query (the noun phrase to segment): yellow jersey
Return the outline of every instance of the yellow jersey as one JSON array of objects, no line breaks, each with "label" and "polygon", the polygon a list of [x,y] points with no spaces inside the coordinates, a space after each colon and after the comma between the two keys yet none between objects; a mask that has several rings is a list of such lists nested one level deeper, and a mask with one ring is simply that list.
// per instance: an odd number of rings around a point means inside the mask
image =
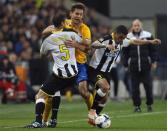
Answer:
[{"label": "yellow jersey", "polygon": [[[86,39],[91,40],[91,34],[90,29],[87,25],[83,23],[78,27],[76,27],[72,26],[71,21],[70,19],[66,19],[65,22],[65,28],[71,28],[76,31],[78,32],[78,34],[83,38],[81,39]],[[86,53],[83,52],[78,49],[76,51],[76,58],[77,62],[82,64],[87,62],[87,58]]]}]

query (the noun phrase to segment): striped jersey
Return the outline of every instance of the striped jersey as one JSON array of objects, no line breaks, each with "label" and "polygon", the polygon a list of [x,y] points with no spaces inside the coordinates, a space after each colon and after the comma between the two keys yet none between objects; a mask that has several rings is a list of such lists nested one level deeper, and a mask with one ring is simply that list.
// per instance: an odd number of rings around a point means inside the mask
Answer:
[{"label": "striped jersey", "polygon": [[104,45],[106,45],[113,44],[115,47],[116,51],[114,52],[108,49],[109,48],[104,48],[96,49],[94,53],[89,62],[89,66],[93,67],[93,68],[103,72],[110,72],[110,71],[118,57],[120,53],[122,47],[124,46],[128,46],[129,42],[129,40],[127,39],[123,41],[123,44],[116,44],[111,35],[108,35],[104,36],[105,37],[99,39],[98,42],[99,42]]},{"label": "striped jersey", "polygon": [[52,56],[54,61],[53,70],[53,71],[58,77],[65,78],[69,78],[76,75],[78,72],[77,66],[76,63],[75,52],[75,48],[67,48],[64,43],[65,40],[71,40],[73,39],[79,43],[83,42],[82,41],[81,37],[74,32],[70,31],[62,31],[60,32],[56,32],[47,37],[43,42],[41,46],[40,53],[46,55],[49,53],[51,53]]}]

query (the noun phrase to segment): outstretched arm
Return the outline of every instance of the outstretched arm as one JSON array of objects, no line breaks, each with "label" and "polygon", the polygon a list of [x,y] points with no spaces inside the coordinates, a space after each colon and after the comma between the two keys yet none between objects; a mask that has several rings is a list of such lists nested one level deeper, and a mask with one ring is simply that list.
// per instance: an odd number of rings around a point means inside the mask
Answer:
[{"label": "outstretched arm", "polygon": [[92,43],[91,47],[97,49],[104,48],[108,48],[110,50],[115,51],[115,47],[111,44],[108,44],[104,42],[101,43],[99,40],[96,40],[96,41]]},{"label": "outstretched arm", "polygon": [[152,44],[156,44],[154,45],[158,44],[161,44],[161,40],[160,39],[146,40],[135,39],[133,40],[129,40],[129,44],[139,45]]}]

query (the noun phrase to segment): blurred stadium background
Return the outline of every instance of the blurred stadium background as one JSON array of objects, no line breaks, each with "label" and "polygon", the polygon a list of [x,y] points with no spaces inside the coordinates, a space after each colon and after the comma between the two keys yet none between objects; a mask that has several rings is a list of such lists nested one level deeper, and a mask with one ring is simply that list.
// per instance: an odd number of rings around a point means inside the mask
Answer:
[{"label": "blurred stadium background", "polygon": [[[56,12],[68,12],[73,2],[82,2],[88,7],[87,14],[85,17],[85,22],[90,26],[92,35],[92,39],[93,41],[111,31],[115,27],[120,24],[125,25],[130,28],[132,21],[137,18],[141,19],[144,25],[144,29],[151,32],[156,37],[162,40],[162,44],[159,48],[159,57],[158,68],[152,72],[154,80],[153,84],[154,90],[154,96],[159,99],[166,99],[167,97],[167,37],[166,35],[167,31],[167,8],[166,10],[167,0],[74,0],[76,1],[70,0],[0,0],[0,9],[1,7],[0,16],[0,60],[4,59],[4,57],[8,57],[9,61],[14,65],[20,86],[18,86],[12,90],[8,90],[8,95],[6,96],[9,103],[22,103],[29,102],[33,101],[35,93],[39,89],[41,84],[45,80],[49,73],[52,64],[49,62],[40,58],[39,52],[40,46],[42,40],[41,33],[44,28],[51,24],[51,20]],[[118,99],[123,100],[130,97],[128,93],[123,82],[124,73],[124,69],[120,61],[118,66],[119,70],[119,84]],[[144,98],[145,96],[143,89],[141,84],[141,94]],[[77,89],[72,89],[73,94],[78,94]],[[1,92],[0,97],[2,99],[4,91],[0,88]],[[110,98],[113,98],[113,93],[111,90],[111,94]],[[8,101],[2,101],[2,103],[6,103]],[[113,83],[111,80],[111,86]],[[66,95],[70,96],[71,94]]]}]

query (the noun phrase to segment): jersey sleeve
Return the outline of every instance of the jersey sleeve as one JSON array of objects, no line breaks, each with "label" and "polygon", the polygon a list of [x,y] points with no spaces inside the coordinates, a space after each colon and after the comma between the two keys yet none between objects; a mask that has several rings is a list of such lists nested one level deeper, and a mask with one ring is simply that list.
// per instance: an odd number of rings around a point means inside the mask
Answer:
[{"label": "jersey sleeve", "polygon": [[123,41],[123,43],[122,47],[128,47],[130,45],[131,41],[137,39],[134,37],[130,39],[129,38],[125,38]]},{"label": "jersey sleeve", "polygon": [[128,47],[130,44],[130,39],[126,38],[123,40],[122,48],[123,47]]},{"label": "jersey sleeve", "polygon": [[102,43],[108,40],[112,40],[112,36],[109,34],[107,35],[106,35],[103,37],[97,40],[100,42],[101,43]]},{"label": "jersey sleeve", "polygon": [[55,47],[53,43],[50,39],[50,37],[48,38],[46,38],[42,43],[40,50],[40,54],[47,55],[48,53],[53,51],[54,49],[55,51]]}]

